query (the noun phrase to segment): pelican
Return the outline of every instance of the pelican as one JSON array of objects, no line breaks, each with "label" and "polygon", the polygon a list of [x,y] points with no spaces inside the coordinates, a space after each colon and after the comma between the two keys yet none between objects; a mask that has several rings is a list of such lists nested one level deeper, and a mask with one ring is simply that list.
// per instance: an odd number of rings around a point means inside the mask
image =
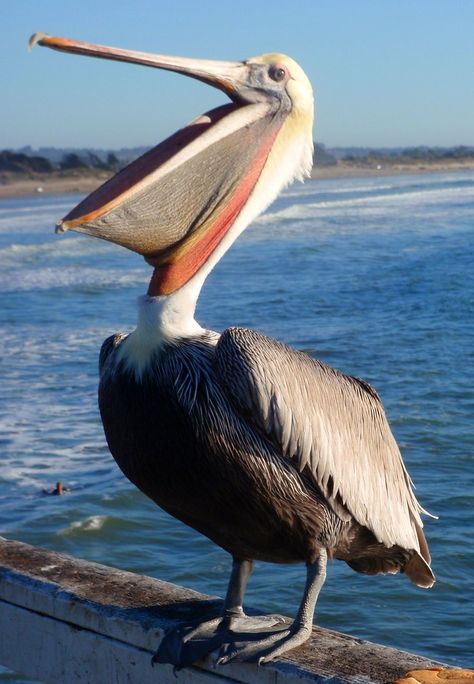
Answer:
[{"label": "pelican", "polygon": [[[154,660],[184,667],[217,650],[217,663],[239,660],[267,663],[308,640],[317,599],[325,580],[327,557],[344,561],[355,571],[367,574],[404,572],[415,585],[428,588],[435,582],[417,499],[377,393],[367,382],[344,374],[307,355],[252,330],[232,326],[221,334],[201,328],[194,317],[197,299],[206,277],[243,230],[259,215],[290,182],[308,176],[312,165],[313,96],[310,81],[295,60],[276,52],[238,62],[201,60],[144,53],[38,34],[31,41],[57,50],[147,65],[191,76],[224,91],[232,101],[201,116],[118,173],[74,208],[58,225],[57,231],[77,230],[116,243],[141,254],[153,268],[147,294],[138,300],[138,323],[134,332],[114,334],[103,343],[100,355],[99,406],[109,449],[125,476],[164,510],[204,535],[231,554],[234,563],[220,617],[169,632],[162,641]],[[274,616],[246,616],[243,609],[244,591],[255,560],[276,563],[306,563],[306,583],[300,606],[291,626]]]}]

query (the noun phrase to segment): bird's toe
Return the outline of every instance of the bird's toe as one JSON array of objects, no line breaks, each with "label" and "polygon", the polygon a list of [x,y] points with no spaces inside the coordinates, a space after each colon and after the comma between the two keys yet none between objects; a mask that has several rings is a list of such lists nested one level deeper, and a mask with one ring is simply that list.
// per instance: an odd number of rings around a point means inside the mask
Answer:
[{"label": "bird's toe", "polygon": [[205,657],[214,650],[218,648],[222,642],[222,638],[217,629],[220,622],[220,617],[202,623],[176,628],[166,632],[157,650],[152,659],[152,663],[172,664],[178,669],[189,666]]},{"label": "bird's toe", "polygon": [[311,627],[293,626],[273,631],[263,634],[246,635],[246,640],[241,639],[245,635],[234,635],[234,639],[230,642],[222,644],[215,665],[224,665],[232,661],[243,662],[256,662],[260,665],[270,662],[280,657],[285,653],[301,645],[310,637]]}]

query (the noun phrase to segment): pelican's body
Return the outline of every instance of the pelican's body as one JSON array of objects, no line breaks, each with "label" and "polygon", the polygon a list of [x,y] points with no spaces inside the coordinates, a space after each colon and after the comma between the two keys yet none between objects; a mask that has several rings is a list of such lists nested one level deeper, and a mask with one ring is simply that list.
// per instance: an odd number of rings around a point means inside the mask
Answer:
[{"label": "pelican's body", "polygon": [[[303,562],[314,563],[323,547],[334,557],[356,564],[363,572],[396,571],[407,566],[421,583],[425,566],[414,552],[423,538],[415,501],[377,394],[365,383],[343,374],[263,335],[241,328],[230,328],[220,336],[208,330],[164,344],[151,352],[147,365],[137,364],[135,337],[146,336],[146,326],[158,321],[164,303],[145,297],[140,302],[140,324],[130,336],[119,334],[106,340],[101,350],[99,404],[110,450],[126,476],[166,511],[191,526],[237,557],[280,563]],[[318,483],[310,463],[302,463],[303,449],[332,448],[323,444],[313,445],[309,434],[307,447],[297,443],[294,426],[290,426],[285,440],[285,411],[278,406],[291,383],[300,388],[292,393],[294,405],[288,411],[298,410],[313,424],[315,414],[323,427],[313,436],[321,442],[333,419],[333,434],[326,438],[344,445],[354,443],[346,461],[365,458],[362,451],[371,439],[380,463],[375,462],[367,484],[375,491],[368,507],[381,509],[376,532],[386,543],[379,542],[370,527],[360,524],[343,503],[342,494],[331,496],[323,475]],[[347,471],[342,489],[346,499],[354,500],[366,485]],[[399,485],[395,495],[376,491],[380,479]],[[267,393],[251,375],[258,373],[273,391]],[[384,513],[390,524],[382,527]],[[336,407],[339,413],[335,420],[331,415]],[[355,446],[356,430],[361,446]],[[403,522],[407,529],[396,532]]]},{"label": "pelican's body", "polygon": [[205,332],[201,336],[164,347],[153,361],[140,382],[136,382],[120,358],[121,347],[127,338],[110,338],[103,345],[99,397],[101,413],[110,448],[118,464],[129,479],[166,511],[207,536],[234,556],[271,562],[313,562],[317,554],[318,540],[323,537],[332,515],[324,500],[295,468],[283,461],[277,449],[233,407],[224,388],[217,368],[222,352],[219,347],[218,336]]},{"label": "pelican's body", "polygon": [[[194,320],[195,305],[206,276],[237,237],[291,180],[308,175],[312,161],[313,95],[307,76],[293,60],[281,54],[264,55],[242,62],[207,62],[138,53],[41,35],[32,40],[56,49],[142,63],[185,73],[223,89],[234,103],[209,112],[139,159],[82,202],[60,224],[60,230],[77,229],[120,244],[141,253],[154,268],[147,295],[139,300],[138,328],[129,334],[118,334],[106,340],[101,350],[99,404],[109,449],[126,476],[162,508],[233,554],[234,564],[221,619],[166,636],[155,659],[183,666],[220,647],[220,663],[235,658],[265,662],[304,642],[309,636],[315,604],[325,577],[326,557],[335,557],[368,574],[404,571],[418,586],[429,587],[434,582],[418,504],[378,396],[366,382],[345,375],[267,337],[241,328],[230,328],[221,335],[204,329]],[[290,629],[258,622],[243,615],[242,604],[246,584],[254,559],[279,563],[306,562],[307,582],[298,614]]]}]

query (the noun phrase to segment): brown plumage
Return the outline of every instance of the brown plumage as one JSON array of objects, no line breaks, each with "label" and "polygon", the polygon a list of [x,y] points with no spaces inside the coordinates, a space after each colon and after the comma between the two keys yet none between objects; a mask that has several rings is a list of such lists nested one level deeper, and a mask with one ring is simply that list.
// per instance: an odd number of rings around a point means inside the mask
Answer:
[{"label": "brown plumage", "polygon": [[110,450],[127,477],[168,512],[212,539],[235,557],[277,562],[314,562],[323,546],[332,557],[347,561],[355,570],[369,574],[402,570],[419,586],[431,586],[434,580],[415,496],[377,394],[367,383],[341,373],[274,340],[242,328],[230,328],[218,339],[213,333],[160,350],[139,382],[127,367],[120,350],[126,337],[118,336],[105,341],[101,355],[100,409]]}]

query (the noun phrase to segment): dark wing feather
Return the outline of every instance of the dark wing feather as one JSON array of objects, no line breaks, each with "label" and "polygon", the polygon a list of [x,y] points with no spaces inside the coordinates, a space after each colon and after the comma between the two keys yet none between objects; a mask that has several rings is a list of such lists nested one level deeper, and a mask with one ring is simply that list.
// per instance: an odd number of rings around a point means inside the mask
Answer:
[{"label": "dark wing feather", "polygon": [[[429,556],[421,529],[422,523],[419,514],[422,510],[413,493],[410,479],[389,426],[380,400],[375,391],[365,382],[343,374],[308,356],[276,341],[246,329],[232,328],[222,334],[216,350],[216,372],[229,399],[240,413],[271,440],[285,458],[289,459],[302,471],[309,472],[337,514],[346,521],[351,516],[374,533],[377,540],[389,547],[395,545],[421,552],[429,563]],[[421,539],[425,548],[419,548]]]}]

